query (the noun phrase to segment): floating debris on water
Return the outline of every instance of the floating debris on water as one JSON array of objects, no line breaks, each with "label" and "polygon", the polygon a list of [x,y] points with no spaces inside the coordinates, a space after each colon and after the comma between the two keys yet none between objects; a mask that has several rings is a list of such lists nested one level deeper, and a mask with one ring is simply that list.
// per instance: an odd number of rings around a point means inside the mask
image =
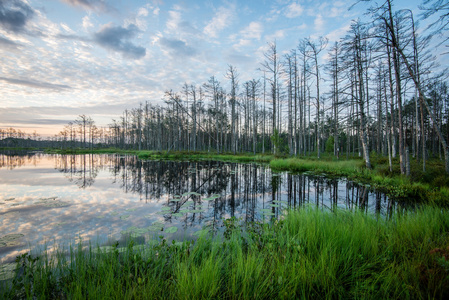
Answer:
[{"label": "floating debris on water", "polygon": [[6,198],[8,199],[4,199],[4,201],[12,201],[16,199],[14,198]]},{"label": "floating debris on water", "polygon": [[129,215],[123,215],[119,217],[121,218],[119,219],[125,220],[129,218],[131,216]]},{"label": "floating debris on water", "polygon": [[18,246],[22,244],[23,243],[19,240],[25,236],[22,234],[9,234],[0,238],[0,248],[3,247],[7,247]]}]

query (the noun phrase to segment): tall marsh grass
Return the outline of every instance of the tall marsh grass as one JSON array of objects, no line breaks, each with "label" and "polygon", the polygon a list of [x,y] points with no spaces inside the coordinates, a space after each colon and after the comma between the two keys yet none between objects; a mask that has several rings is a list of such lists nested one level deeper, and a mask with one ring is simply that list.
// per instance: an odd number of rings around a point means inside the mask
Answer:
[{"label": "tall marsh grass", "polygon": [[408,212],[395,212],[389,219],[356,211],[322,211],[313,207],[288,212],[283,219],[269,224],[255,223],[248,225],[245,229],[231,224],[222,238],[204,235],[194,242],[168,243],[163,239],[159,239],[156,244],[134,245],[132,241],[125,249],[114,246],[103,252],[96,247],[71,249],[68,256],[61,251],[56,257],[43,256],[36,258],[25,255],[18,259],[19,268],[13,281],[0,283],[0,299],[20,298],[121,299],[229,299],[366,298],[447,298],[449,294],[449,239],[449,211],[428,207]]}]

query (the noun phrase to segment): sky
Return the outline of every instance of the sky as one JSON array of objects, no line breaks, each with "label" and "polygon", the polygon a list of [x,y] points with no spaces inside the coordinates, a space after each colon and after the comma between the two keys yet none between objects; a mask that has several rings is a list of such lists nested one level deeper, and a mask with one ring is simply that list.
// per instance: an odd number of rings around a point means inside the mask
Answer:
[{"label": "sky", "polygon": [[[0,128],[14,127],[28,133],[35,131],[43,136],[56,134],[68,123],[82,114],[91,116],[98,126],[106,126],[114,119],[118,120],[124,110],[138,107],[140,103],[162,104],[163,93],[167,90],[181,91],[183,83],[201,85],[214,75],[227,88],[226,71],[229,65],[236,67],[240,82],[261,77],[260,67],[269,42],[276,41],[279,52],[288,52],[297,46],[300,39],[308,37],[316,38],[323,36],[328,37],[330,45],[345,35],[352,20],[362,16],[369,5],[361,3],[348,11],[353,1],[289,0],[229,0],[185,1],[147,0],[0,0]],[[396,9],[409,8],[418,13],[419,0],[394,0]]]}]

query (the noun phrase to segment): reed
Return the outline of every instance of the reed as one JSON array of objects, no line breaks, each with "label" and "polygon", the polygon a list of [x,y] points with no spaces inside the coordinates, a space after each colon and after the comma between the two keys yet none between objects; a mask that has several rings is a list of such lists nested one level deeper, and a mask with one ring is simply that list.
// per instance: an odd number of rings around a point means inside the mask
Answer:
[{"label": "reed", "polygon": [[144,245],[135,245],[132,240],[124,249],[115,245],[104,250],[93,246],[84,251],[81,243],[78,248],[60,252],[55,256],[42,255],[38,257],[23,255],[17,259],[19,268],[13,280],[0,283],[0,299],[22,298],[37,299],[59,298],[82,299],[88,298],[103,299],[117,298],[124,299],[207,299],[226,298],[230,299],[313,298],[447,298],[449,294],[448,234],[449,230],[449,215],[447,210],[427,206],[413,211],[395,212],[388,218],[356,211],[323,211],[316,208],[306,208],[289,212],[280,220],[267,223],[252,223],[244,228],[228,224],[227,233],[221,237],[204,235],[194,242],[168,243],[163,239]]}]

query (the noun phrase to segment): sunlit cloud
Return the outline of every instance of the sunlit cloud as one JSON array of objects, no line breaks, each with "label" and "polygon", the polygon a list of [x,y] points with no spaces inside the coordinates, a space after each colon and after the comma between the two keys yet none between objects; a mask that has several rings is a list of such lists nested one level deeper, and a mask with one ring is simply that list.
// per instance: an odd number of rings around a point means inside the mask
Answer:
[{"label": "sunlit cloud", "polygon": [[103,0],[60,0],[63,2],[75,7],[80,7],[86,10],[90,10],[104,12],[113,10],[113,8]]},{"label": "sunlit cloud", "polygon": [[217,11],[214,16],[208,23],[204,28],[204,33],[208,36],[213,38],[217,37],[220,31],[221,31],[232,24],[231,23],[234,17],[234,12],[235,8],[232,4],[227,6],[221,6]]},{"label": "sunlit cloud", "polygon": [[294,18],[298,17],[302,15],[304,11],[304,8],[298,3],[294,2],[287,6],[285,12],[285,16],[288,18]]}]

